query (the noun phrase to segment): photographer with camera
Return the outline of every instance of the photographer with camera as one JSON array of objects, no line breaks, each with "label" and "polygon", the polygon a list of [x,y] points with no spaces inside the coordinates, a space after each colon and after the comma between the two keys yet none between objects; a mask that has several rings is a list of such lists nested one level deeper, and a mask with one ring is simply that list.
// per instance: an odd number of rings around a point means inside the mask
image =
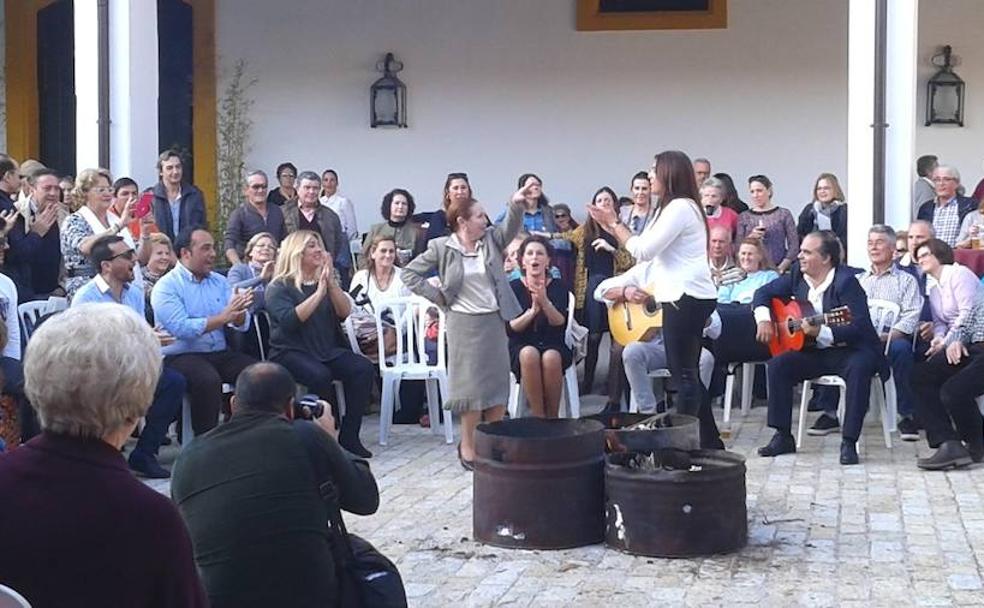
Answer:
[{"label": "photographer with camera", "polygon": [[195,559],[213,608],[263,606],[339,606],[341,582],[337,569],[338,534],[327,525],[337,515],[323,498],[323,486],[334,486],[339,508],[361,515],[373,514],[379,506],[378,488],[366,462],[348,455],[338,444],[330,406],[322,400],[295,406],[296,384],[287,370],[274,362],[252,364],[239,375],[232,401],[233,414],[230,421],[199,437],[182,451],[174,467],[171,493],[191,533]]}]

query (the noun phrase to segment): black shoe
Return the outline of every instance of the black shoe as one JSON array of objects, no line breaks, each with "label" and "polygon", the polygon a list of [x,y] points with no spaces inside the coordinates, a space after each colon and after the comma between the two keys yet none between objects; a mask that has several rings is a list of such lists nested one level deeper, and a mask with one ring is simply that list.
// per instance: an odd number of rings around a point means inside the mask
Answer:
[{"label": "black shoe", "polygon": [[897,426],[901,440],[906,441],[919,441],[919,426],[912,417],[902,417],[898,422]]},{"label": "black shoe", "polygon": [[843,439],[841,444],[840,453],[840,465],[855,465],[859,463],[859,459],[856,447],[856,442],[847,439]]},{"label": "black shoe", "polygon": [[790,433],[776,432],[773,437],[767,445],[758,449],[758,455],[765,457],[772,457],[788,453],[796,453],[796,447],[795,440]]},{"label": "black shoe", "polygon": [[339,444],[347,451],[355,455],[365,459],[372,458],[373,454],[364,446],[362,445],[360,440],[357,438],[352,440],[339,441]]},{"label": "black shoe", "polygon": [[170,472],[159,464],[154,456],[140,451],[134,450],[128,459],[129,467],[140,476],[152,479],[166,479],[171,477]]},{"label": "black shoe", "polygon": [[974,461],[970,454],[960,441],[956,440],[948,440],[943,442],[934,454],[927,458],[922,458],[917,460],[917,466],[922,469],[927,470],[945,470],[951,468],[957,468],[969,465]]},{"label": "black shoe", "polygon": [[460,463],[463,469],[467,471],[474,471],[474,465],[473,461],[466,460],[462,457],[461,452],[461,447],[460,442],[457,446],[457,455]]},{"label": "black shoe", "polygon": [[971,445],[967,444],[967,449],[974,463],[979,463],[984,462],[984,443],[979,443],[976,445]]},{"label": "black shoe", "polygon": [[834,416],[823,413],[807,431],[807,434],[813,436],[824,436],[839,431],[840,427],[838,419]]}]

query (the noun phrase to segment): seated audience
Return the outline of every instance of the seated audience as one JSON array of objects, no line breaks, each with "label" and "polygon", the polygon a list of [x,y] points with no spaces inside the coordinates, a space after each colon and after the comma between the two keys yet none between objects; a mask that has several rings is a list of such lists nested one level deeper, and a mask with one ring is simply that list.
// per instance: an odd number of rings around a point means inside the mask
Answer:
[{"label": "seated audience", "polygon": [[374,236],[368,247],[365,257],[365,268],[356,272],[352,279],[349,293],[354,293],[357,286],[361,287],[361,293],[366,295],[371,302],[377,302],[398,297],[406,297],[412,295],[410,291],[403,283],[397,268],[397,245],[393,237],[382,234]]},{"label": "seated audience", "polygon": [[266,194],[268,183],[267,175],[262,170],[254,170],[247,174],[244,193],[245,201],[231,213],[227,224],[224,240],[225,254],[230,264],[234,266],[241,263],[248,242],[259,233],[267,234],[272,240],[275,246],[286,236],[287,232],[283,212],[279,206],[268,204]]},{"label": "seated audience", "polygon": [[929,297],[933,318],[933,336],[927,355],[928,359],[914,368],[912,380],[919,419],[926,431],[927,444],[936,450],[932,455],[917,461],[918,467],[929,470],[942,470],[984,461],[984,422],[974,398],[984,393],[984,287],[969,269],[954,263],[951,249],[942,240],[932,239],[916,247],[916,258],[924,273],[933,279]]},{"label": "seated audience", "polygon": [[[113,200],[109,211],[118,217],[122,217],[128,204],[134,206],[134,210],[131,216],[131,220],[127,226],[131,236],[139,236],[142,240],[141,244],[153,234],[161,232],[156,224],[152,211],[152,205],[147,210],[147,214],[139,218],[135,217],[138,212],[137,202],[141,196],[138,185],[131,177],[120,177],[113,182]],[[143,257],[143,248],[137,252],[142,264],[146,262]]]},{"label": "seated audience", "polygon": [[962,221],[959,233],[955,247],[960,248],[981,248],[981,243],[984,238],[982,227],[984,227],[984,203],[979,203],[975,210],[967,214]]},{"label": "seated audience", "polygon": [[847,230],[848,213],[843,192],[835,175],[831,173],[822,173],[816,180],[813,192],[813,200],[804,207],[798,219],[797,232],[799,239],[805,238],[806,235],[819,230],[832,230],[839,238],[844,249],[844,255],[846,260]]},{"label": "seated audience", "polygon": [[15,210],[15,197],[19,194],[21,187],[21,183],[20,168],[15,160],[9,156],[4,154],[0,156],[0,212],[8,213]]},{"label": "seated audience", "polygon": [[[113,202],[112,179],[108,172],[102,169],[85,169],[79,175],[72,193],[77,208],[66,220],[61,231],[61,247],[67,279],[65,287],[68,299],[71,299],[79,288],[97,274],[98,270],[89,257],[92,244],[101,236],[116,236],[124,233],[129,237],[131,245],[135,244],[127,228],[133,212],[133,203],[126,205],[123,217],[118,217],[109,210]],[[137,282],[142,290],[142,280],[138,276]]]},{"label": "seated audience", "polygon": [[760,240],[754,239],[745,239],[741,244],[738,251],[738,258],[739,266],[744,276],[740,281],[727,284],[721,284],[718,288],[718,303],[736,303],[747,304],[752,301],[755,291],[760,287],[779,277],[767,256]]},{"label": "seated audience", "polygon": [[448,173],[443,189],[443,195],[441,208],[433,212],[418,214],[412,218],[418,222],[427,224],[425,236],[425,243],[435,238],[451,235],[452,230],[447,221],[447,210],[452,202],[464,203],[474,197],[467,173],[461,172]]},{"label": "seated audience", "polygon": [[932,178],[935,190],[935,197],[920,204],[917,215],[917,219],[931,222],[937,238],[945,242],[948,246],[952,247],[956,245],[960,232],[960,228],[966,216],[975,211],[978,206],[977,202],[972,198],[959,195],[958,190],[960,186],[960,174],[955,168],[939,164],[933,171]]},{"label": "seated audience", "polygon": [[358,228],[356,215],[353,203],[346,197],[338,193],[339,178],[335,170],[327,169],[321,174],[322,186],[319,200],[321,204],[329,208],[339,216],[346,239],[350,242],[357,239],[360,235]]},{"label": "seated audience", "polygon": [[[0,327],[3,331],[4,340],[0,352],[0,383],[3,395],[9,396],[13,401],[11,415],[16,408],[21,431],[19,439],[14,430],[10,442],[12,447],[35,436],[40,432],[34,412],[24,394],[24,385],[22,365],[22,346],[18,307],[18,295],[16,285],[6,274],[0,274]],[[0,235],[0,268],[2,268],[8,247],[6,236]],[[0,411],[0,420],[4,415]]]},{"label": "seated audience", "polygon": [[316,173],[309,171],[304,171],[299,174],[296,201],[285,203],[284,214],[288,234],[301,230],[313,231],[320,236],[327,252],[331,254],[335,268],[344,272],[344,276],[339,276],[340,280],[349,278],[347,270],[351,268],[351,259],[350,246],[344,235],[338,215],[327,207],[321,205],[318,196],[320,189],[320,181]]},{"label": "seated audience", "polygon": [[423,251],[426,244],[422,237],[423,232],[420,226],[412,220],[415,208],[414,197],[407,191],[399,188],[390,191],[383,197],[381,207],[381,215],[386,221],[372,225],[364,240],[364,248],[368,248],[378,237],[388,236],[395,242],[397,249],[397,258],[403,266]]},{"label": "seated audience", "polygon": [[[145,299],[141,288],[133,285],[135,258],[135,253],[121,236],[100,236],[92,245],[90,254],[93,264],[101,270],[94,278],[80,287],[72,301],[72,307],[88,303],[114,303],[126,306],[145,318]],[[145,415],[145,423],[137,443],[128,460],[131,469],[148,478],[168,478],[171,474],[157,462],[157,453],[166,436],[169,425],[179,417],[186,385],[183,375],[172,368],[163,367],[151,404]],[[156,334],[162,346],[173,342],[173,338],[165,332],[157,330]]]},{"label": "seated audience", "polygon": [[794,387],[805,380],[828,374],[837,374],[846,381],[846,417],[842,433],[840,460],[842,465],[858,464],[856,445],[870,400],[871,378],[886,368],[882,351],[883,347],[870,320],[865,294],[851,269],[841,263],[841,247],[833,231],[820,231],[808,235],[799,246],[798,265],[790,272],[756,290],[753,302],[759,342],[768,343],[775,331],[769,308],[772,298],[794,298],[810,303],[816,312],[826,312],[843,305],[850,309],[853,318],[849,324],[834,327],[803,322],[802,331],[815,341],[815,346],[799,351],[790,351],[774,357],[767,362],[768,402],[768,425],[776,431],[770,442],[758,450],[761,456],[771,457],[796,451],[796,444],[791,432]]},{"label": "seated audience", "polygon": [[773,196],[772,182],[765,175],[756,175],[749,178],[749,191],[752,205],[749,210],[740,214],[736,235],[736,239],[741,242],[750,237],[762,241],[769,258],[777,267],[777,271],[781,274],[785,273],[796,258],[799,248],[799,239],[795,222],[788,209],[775,205],[772,200]]},{"label": "seated audience", "polygon": [[156,169],[161,179],[154,187],[153,216],[158,228],[175,243],[177,234],[190,227],[200,227],[207,228],[206,204],[202,192],[195,186],[183,181],[183,166],[181,156],[176,151],[168,150],[159,155]]},{"label": "seated audience", "polygon": [[20,301],[39,300],[54,295],[64,295],[64,289],[61,283],[62,259],[60,230],[57,221],[59,193],[58,176],[53,170],[40,169],[24,181],[25,186],[29,185],[31,195],[17,201],[18,218],[8,236],[10,248],[6,258],[5,269],[17,286]]},{"label": "seated audience", "polygon": [[295,183],[298,172],[296,167],[291,162],[285,162],[278,165],[275,172],[278,182],[278,187],[271,189],[267,195],[267,202],[273,205],[282,206],[297,199],[297,192],[295,188]]},{"label": "seated audience", "polygon": [[[336,559],[339,539],[328,526],[331,510],[339,508],[361,515],[373,514],[379,506],[378,488],[366,462],[349,457],[339,446],[330,407],[322,401],[323,414],[310,420],[297,418],[294,398],[298,387],[282,366],[264,361],[248,367],[240,374],[232,402],[233,414],[230,420],[184,448],[176,463],[170,492],[190,531],[196,561],[212,608],[342,606]],[[321,486],[328,483],[337,497],[337,506],[329,505]]]},{"label": "seated audience", "polygon": [[908,239],[908,230],[900,230],[896,232],[896,242],[893,255],[893,261],[898,264],[908,251],[907,247]]},{"label": "seated audience", "polygon": [[272,280],[277,256],[277,241],[271,233],[261,232],[252,236],[246,244],[244,250],[245,261],[240,261],[230,268],[226,277],[233,290],[253,289],[253,304],[250,309],[250,313],[265,309],[264,293],[266,288]]},{"label": "seated audience", "polygon": [[[528,233],[539,232],[553,232],[557,230],[552,210],[549,204],[549,200],[543,192],[542,187],[542,181],[537,175],[530,173],[525,173],[518,178],[517,188],[528,193],[524,202],[523,231]],[[499,224],[506,220],[507,210],[503,210],[495,219],[495,224]]]},{"label": "seated audience", "polygon": [[708,257],[713,281],[718,288],[734,283],[743,279],[745,275],[733,257],[732,233],[725,227],[720,225],[709,228],[709,246]]},{"label": "seated audience", "polygon": [[248,311],[253,299],[251,289],[234,293],[223,276],[213,271],[216,255],[214,239],[206,229],[190,227],[180,232],[175,247],[180,259],[178,264],[158,281],[152,292],[151,301],[157,323],[177,340],[163,348],[165,364],[181,373],[187,382],[194,434],[198,435],[216,427],[222,405],[222,383],[232,384],[241,371],[255,360],[244,354],[227,348],[224,329],[228,327],[241,332],[247,331],[250,319]]},{"label": "seated audience", "polygon": [[563,380],[564,370],[572,364],[572,351],[565,343],[569,293],[560,281],[553,280],[549,275],[553,251],[548,240],[540,236],[530,236],[521,244],[518,254],[523,277],[509,283],[524,313],[508,322],[509,349],[511,369],[525,392],[530,409],[535,417],[557,418],[564,384]]},{"label": "seated audience", "polygon": [[[554,248],[554,266],[558,268],[563,284],[569,291],[573,291],[573,286],[575,271],[575,261],[576,253],[571,242],[562,239],[552,240],[551,244]],[[578,227],[578,223],[572,218],[570,207],[564,203],[552,204],[555,223],[559,232],[565,232],[572,231]]]},{"label": "seated audience", "polygon": [[737,229],[738,213],[722,205],[726,192],[726,187],[723,181],[712,177],[702,182],[700,187],[701,203],[704,207],[709,228],[721,226],[728,230],[732,239]]},{"label": "seated audience", "polygon": [[655,213],[655,208],[652,203],[651,185],[649,175],[644,171],[640,171],[633,176],[630,185],[632,195],[630,199],[630,205],[619,208],[619,218],[621,222],[627,225],[633,234],[640,234],[648,225]]},{"label": "seated audience", "polygon": [[182,518],[170,500],[134,478],[120,452],[150,404],[162,363],[158,341],[143,319],[125,307],[108,304],[86,304],[53,316],[34,332],[25,360],[26,391],[41,420],[42,434],[0,459],[0,535],[4,550],[0,552],[0,581],[22,594],[34,606],[144,606],[190,608],[208,605],[192,557],[192,545]]},{"label": "seated audience", "polygon": [[150,235],[144,245],[148,252],[146,263],[141,262],[141,270],[143,277],[143,284],[146,307],[149,321],[153,324],[154,320],[151,299],[152,291],[158,280],[174,267],[176,260],[171,241],[165,234],[158,232]]},{"label": "seated audience", "polygon": [[[373,455],[362,445],[359,434],[363,414],[368,404],[374,371],[374,367],[369,360],[341,346],[341,322],[352,312],[351,299],[340,287],[332,265],[331,255],[326,252],[320,236],[312,231],[300,230],[290,234],[282,244],[273,280],[266,292],[266,304],[271,322],[271,359],[287,368],[298,382],[306,386],[308,390],[327,400],[334,396],[333,380],[340,379],[344,386],[346,411],[340,420],[339,444],[354,454],[367,458]],[[304,181],[302,176],[301,194],[303,198]]]}]

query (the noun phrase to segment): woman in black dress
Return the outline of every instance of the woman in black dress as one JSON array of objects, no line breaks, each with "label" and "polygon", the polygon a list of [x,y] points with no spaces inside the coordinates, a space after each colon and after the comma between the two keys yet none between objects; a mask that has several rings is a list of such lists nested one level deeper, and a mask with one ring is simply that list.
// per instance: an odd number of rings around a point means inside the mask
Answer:
[{"label": "woman in black dress", "polygon": [[553,254],[552,246],[546,238],[534,235],[526,238],[520,246],[518,257],[523,276],[519,279],[511,281],[510,285],[524,311],[522,315],[510,321],[508,327],[511,370],[520,381],[533,415],[542,418],[557,418],[563,385],[563,372],[572,362],[572,353],[565,340],[569,294],[562,282],[552,280],[549,271]]}]

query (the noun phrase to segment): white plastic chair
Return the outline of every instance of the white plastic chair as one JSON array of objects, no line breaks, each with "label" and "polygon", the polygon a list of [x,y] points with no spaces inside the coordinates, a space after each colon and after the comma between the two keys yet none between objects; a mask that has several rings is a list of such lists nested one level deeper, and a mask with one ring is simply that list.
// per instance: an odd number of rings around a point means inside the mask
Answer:
[{"label": "white plastic chair", "polygon": [[[375,318],[378,335],[383,337],[384,329],[383,315],[387,310],[391,313],[397,336],[397,353],[390,358],[386,358],[384,339],[378,339],[379,370],[382,381],[379,444],[386,446],[389,429],[392,423],[400,382],[404,380],[424,380],[426,384],[427,401],[432,433],[439,434],[440,417],[438,395],[444,403],[448,398],[448,384],[445,349],[446,335],[446,317],[444,311],[419,295],[386,300],[375,305]],[[438,315],[437,363],[429,365],[425,347],[427,314],[430,309],[436,310]],[[445,410],[443,423],[445,439],[448,444],[453,442],[452,412]]]},{"label": "white plastic chair", "polygon": [[28,301],[18,305],[18,316],[21,328],[21,332],[25,343],[33,333],[39,322],[45,315],[65,311],[68,307],[68,302],[66,298],[54,296],[44,300]]},{"label": "white plastic chair", "polygon": [[[881,419],[886,447],[892,448],[891,434],[896,425],[895,416],[896,391],[894,381],[891,374],[883,386],[880,376],[876,374],[871,381],[871,398],[874,402]],[[843,378],[837,375],[827,375],[804,381],[803,385],[796,442],[797,447],[801,447],[809,401],[812,396],[814,385],[839,387],[840,393],[838,408],[838,419],[842,421],[846,407],[845,395],[846,384]],[[900,306],[895,302],[873,299],[868,301],[871,320],[878,334],[882,333],[883,328],[890,330],[895,324],[901,312]],[[886,341],[884,354],[887,356],[890,341]]]},{"label": "white plastic chair", "polygon": [[741,384],[741,397],[740,402],[742,417],[747,416],[751,408],[753,390],[756,365],[765,365],[764,361],[754,361],[729,364],[724,394],[724,407],[723,422],[726,426],[730,422],[733,399],[735,375],[739,373],[739,366],[742,377]]},{"label": "white plastic chair", "polygon": [[[577,378],[576,365],[572,357],[572,363],[564,371],[564,378],[559,415],[564,416],[564,405],[566,402],[567,416],[573,418],[580,418],[580,399]],[[511,418],[518,418],[524,410],[527,402],[526,395],[513,373],[510,373],[510,388],[508,410]],[[575,346],[572,331],[574,319],[575,300],[573,294],[569,294],[565,342],[568,348],[574,350]]]},{"label": "white plastic chair", "polygon": [[[650,379],[662,379],[665,396],[666,391],[666,381],[672,376],[668,368],[657,368],[647,373]],[[634,391],[630,391],[631,395],[629,399],[629,406],[628,408],[630,413],[639,413],[639,408],[635,393]]]},{"label": "white plastic chair", "polygon": [[0,584],[0,608],[31,608],[31,604],[23,596],[13,589],[4,585]]}]

